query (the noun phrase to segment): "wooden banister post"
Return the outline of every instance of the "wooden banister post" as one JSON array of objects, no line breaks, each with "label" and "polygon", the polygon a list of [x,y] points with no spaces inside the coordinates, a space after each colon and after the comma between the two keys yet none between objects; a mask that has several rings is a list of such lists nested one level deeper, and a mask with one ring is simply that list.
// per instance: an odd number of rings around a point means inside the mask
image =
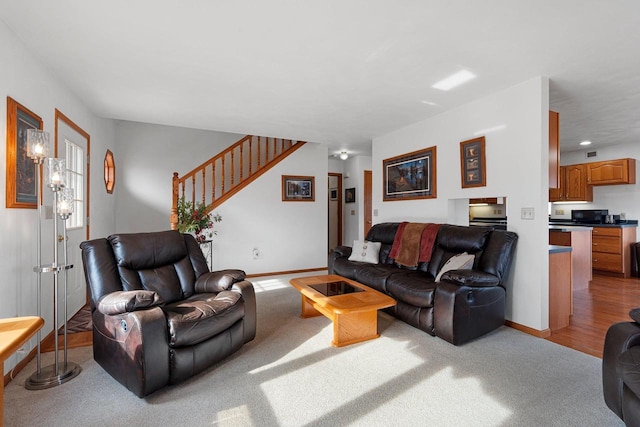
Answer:
[{"label": "wooden banister post", "polygon": [[170,226],[171,230],[177,230],[178,226],[178,211],[177,206],[178,208],[179,188],[179,176],[177,172],[174,172],[172,179],[172,204],[170,218]]}]

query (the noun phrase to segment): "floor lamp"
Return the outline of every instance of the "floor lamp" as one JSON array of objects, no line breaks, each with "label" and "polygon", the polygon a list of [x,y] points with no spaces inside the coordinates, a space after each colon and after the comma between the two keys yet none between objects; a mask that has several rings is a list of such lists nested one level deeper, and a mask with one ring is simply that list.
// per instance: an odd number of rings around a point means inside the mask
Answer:
[{"label": "floor lamp", "polygon": [[[64,246],[64,264],[59,263],[57,239],[58,233],[58,216],[63,222],[63,229],[66,235],[66,221],[73,210],[73,193],[71,189],[66,189],[66,173],[64,160],[47,157],[49,149],[49,134],[39,130],[29,130],[27,134],[28,155],[36,163],[37,175],[36,189],[38,209],[37,242],[38,264],[34,269],[38,276],[37,283],[37,302],[38,316],[41,317],[41,273],[53,273],[53,315],[54,345],[55,359],[54,364],[41,368],[41,356],[40,333],[38,333],[37,354],[37,370],[25,382],[25,389],[36,390],[50,388],[65,383],[78,375],[82,371],[79,365],[67,361],[67,337],[66,333],[67,313],[67,270],[74,266],[67,264],[66,245],[66,239]],[[42,265],[41,230],[41,198],[42,179],[41,166],[43,162],[47,165],[46,176],[46,185],[54,192],[53,205],[54,219],[53,217],[53,262],[49,265]],[[64,362],[61,366],[59,360],[58,329],[58,302],[59,274],[62,270],[65,274],[64,303]]]}]

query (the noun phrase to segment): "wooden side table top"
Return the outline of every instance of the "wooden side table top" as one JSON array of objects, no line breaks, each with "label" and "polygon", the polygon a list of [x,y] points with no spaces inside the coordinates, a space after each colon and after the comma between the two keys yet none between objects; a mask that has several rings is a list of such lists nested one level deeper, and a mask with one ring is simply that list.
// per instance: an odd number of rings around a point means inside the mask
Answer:
[{"label": "wooden side table top", "polygon": [[4,361],[15,352],[44,325],[44,320],[40,317],[32,316],[20,317],[0,319],[0,414],[0,427],[4,425]]},{"label": "wooden side table top", "polygon": [[40,317],[32,316],[20,317],[0,319],[0,360],[3,362],[16,351],[44,325],[44,320]]}]

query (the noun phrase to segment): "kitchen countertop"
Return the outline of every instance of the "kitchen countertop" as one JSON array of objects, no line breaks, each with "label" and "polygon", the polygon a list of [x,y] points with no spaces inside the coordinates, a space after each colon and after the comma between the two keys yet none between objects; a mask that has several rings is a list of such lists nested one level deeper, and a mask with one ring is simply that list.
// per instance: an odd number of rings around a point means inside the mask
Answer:
[{"label": "kitchen countertop", "polygon": [[593,227],[591,226],[566,225],[558,225],[554,223],[553,223],[549,225],[549,230],[552,231],[564,232],[581,231],[592,231]]},{"label": "kitchen countertop", "polygon": [[570,252],[572,251],[572,247],[568,246],[550,245],[549,246],[549,254],[559,253],[564,252]]},{"label": "kitchen countertop", "polygon": [[613,228],[617,228],[638,227],[638,220],[628,220],[624,223],[614,224],[586,224],[573,222],[569,220],[564,221],[562,220],[555,220],[551,219],[549,222],[550,228],[554,226],[572,226],[593,228],[594,227]]}]

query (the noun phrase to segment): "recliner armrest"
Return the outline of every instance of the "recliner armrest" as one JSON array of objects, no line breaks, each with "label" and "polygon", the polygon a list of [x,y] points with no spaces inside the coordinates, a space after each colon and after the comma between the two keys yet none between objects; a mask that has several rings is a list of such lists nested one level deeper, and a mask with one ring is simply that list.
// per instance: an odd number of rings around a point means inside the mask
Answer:
[{"label": "recliner armrest", "polygon": [[238,282],[233,284],[230,290],[233,291],[240,292],[244,301],[245,305],[244,330],[244,342],[246,343],[254,339],[256,334],[257,314],[257,309],[255,291],[252,283],[248,281],[245,280]]},{"label": "recliner armrest", "polygon": [[107,294],[98,301],[96,309],[100,312],[106,315],[112,315],[121,314],[138,310],[155,307],[163,304],[164,302],[160,296],[156,292],[147,290],[137,290],[133,291],[118,291]]},{"label": "recliner armrest", "polygon": [[475,287],[491,287],[500,285],[500,279],[492,274],[477,270],[450,270],[442,275],[441,281],[452,283],[462,286]]},{"label": "recliner armrest", "polygon": [[228,269],[205,273],[198,277],[195,284],[195,293],[214,293],[230,289],[234,283],[244,280],[246,276],[245,272],[241,270]]}]

